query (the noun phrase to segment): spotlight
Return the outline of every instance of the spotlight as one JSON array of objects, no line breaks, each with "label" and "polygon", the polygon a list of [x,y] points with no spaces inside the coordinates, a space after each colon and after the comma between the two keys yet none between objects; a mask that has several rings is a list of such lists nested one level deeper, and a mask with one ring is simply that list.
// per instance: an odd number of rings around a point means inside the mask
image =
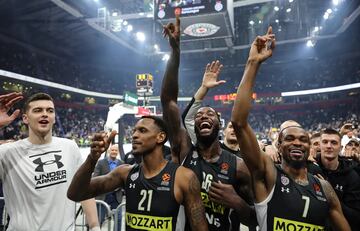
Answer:
[{"label": "spotlight", "polygon": [[162,61],[165,61],[169,60],[170,57],[169,54],[164,54],[162,58]]},{"label": "spotlight", "polygon": [[314,27],[314,32],[318,32],[320,28],[317,26]]},{"label": "spotlight", "polygon": [[258,23],[261,24],[262,24],[262,20],[259,20]]},{"label": "spotlight", "polygon": [[308,40],[306,44],[307,47],[314,47],[315,46],[315,42],[311,41],[313,40]]},{"label": "spotlight", "polygon": [[254,25],[254,21],[252,20],[250,21],[249,22],[250,25]]},{"label": "spotlight", "polygon": [[133,30],[133,26],[130,24],[129,24],[126,29],[128,31],[126,32],[131,32]]},{"label": "spotlight", "polygon": [[329,17],[329,15],[326,11],[323,16],[323,17],[326,21]]},{"label": "spotlight", "polygon": [[156,44],[155,43],[154,48],[157,52],[159,50],[159,46]]},{"label": "spotlight", "polygon": [[279,11],[279,7],[277,6],[275,6],[274,9],[275,11]]},{"label": "spotlight", "polygon": [[126,26],[128,25],[128,23],[125,19],[125,21],[123,21],[123,25]]},{"label": "spotlight", "polygon": [[292,3],[293,1],[294,0],[289,0],[289,3]]},{"label": "spotlight", "polygon": [[332,0],[333,5],[337,6],[339,4],[339,0]]},{"label": "spotlight", "polygon": [[292,12],[291,11],[291,8],[287,8],[286,11],[288,13]]},{"label": "spotlight", "polygon": [[279,23],[279,20],[277,19],[274,21],[277,23]]},{"label": "spotlight", "polygon": [[137,40],[141,42],[145,41],[146,38],[144,33],[142,32],[137,32],[136,35]]},{"label": "spotlight", "polygon": [[332,12],[332,9],[329,8],[329,10],[328,8],[326,12],[329,14],[333,13]]}]

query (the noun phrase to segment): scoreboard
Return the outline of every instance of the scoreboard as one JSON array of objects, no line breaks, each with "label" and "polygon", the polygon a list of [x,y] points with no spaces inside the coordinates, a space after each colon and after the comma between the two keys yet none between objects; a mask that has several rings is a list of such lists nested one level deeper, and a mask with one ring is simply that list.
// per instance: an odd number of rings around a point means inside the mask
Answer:
[{"label": "scoreboard", "polygon": [[153,76],[150,74],[137,74],[136,77],[136,88],[152,88],[153,86]]},{"label": "scoreboard", "polygon": [[154,11],[154,18],[163,25],[164,25],[170,22],[174,22],[174,19],[178,14],[181,18],[181,27],[183,28],[181,36],[181,42],[200,40],[215,39],[223,39],[232,38],[234,29],[233,24],[233,0],[155,0]]},{"label": "scoreboard", "polygon": [[155,9],[154,14],[155,12],[154,18],[160,20],[166,19],[175,18],[176,15],[180,15],[181,17],[188,16],[193,16],[201,14],[205,14],[221,12],[225,12],[227,9],[227,0],[155,0]]},{"label": "scoreboard", "polygon": [[153,94],[153,76],[150,74],[137,74],[136,77],[136,82],[137,94],[140,95],[144,95],[149,96]]}]

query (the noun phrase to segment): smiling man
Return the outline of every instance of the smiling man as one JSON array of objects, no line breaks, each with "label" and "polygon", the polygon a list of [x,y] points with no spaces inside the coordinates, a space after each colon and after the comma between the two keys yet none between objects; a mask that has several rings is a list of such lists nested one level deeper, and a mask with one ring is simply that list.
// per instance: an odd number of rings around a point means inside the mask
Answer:
[{"label": "smiling man", "polygon": [[[25,139],[10,143],[4,144],[0,146],[0,177],[3,184],[5,202],[10,219],[8,230],[64,230],[68,231],[75,230],[75,203],[66,198],[66,194],[68,187],[75,172],[80,165],[82,160],[78,146],[74,141],[62,138],[52,136],[52,130],[55,123],[55,107],[52,97],[44,93],[36,93],[28,98],[24,105],[23,116],[23,122],[28,126],[29,132],[29,137]],[[99,230],[95,202],[94,198],[83,202],[82,203],[89,224],[92,230]]]},{"label": "smiling man", "polygon": [[[201,185],[201,197],[205,208],[206,216],[210,231],[229,230],[230,225],[229,216],[230,208],[238,210],[241,214],[240,220],[247,224],[256,225],[255,210],[251,206],[235,192],[234,188],[241,191],[241,196],[246,197],[246,201],[250,201],[251,193],[249,192],[250,180],[249,173],[243,161],[232,154],[222,149],[218,139],[218,135],[220,128],[220,120],[215,110],[210,107],[203,107],[199,108],[195,115],[195,123],[194,127],[197,141],[196,146],[192,145],[190,137],[186,130],[181,123],[180,112],[177,102],[179,87],[178,75],[180,60],[180,20],[178,17],[175,24],[165,28],[165,35],[169,37],[169,42],[172,51],[167,66],[162,84],[161,97],[161,101],[163,109],[163,117],[169,128],[169,139],[171,146],[174,161],[181,163],[186,167],[194,171]],[[220,62],[214,62],[208,65],[209,72],[215,73],[219,71]],[[190,230],[188,221],[184,230]]]},{"label": "smiling man", "polygon": [[266,35],[257,37],[252,43],[242,79],[239,85],[236,98],[232,112],[231,120],[243,155],[242,156],[251,174],[255,198],[255,207],[258,221],[261,231],[274,230],[284,230],[286,229],[297,230],[304,228],[308,230],[324,230],[328,218],[335,230],[351,230],[342,212],[339,201],[331,186],[328,182],[318,179],[307,173],[306,162],[308,158],[310,147],[310,141],[308,133],[301,127],[295,125],[284,126],[280,131],[278,141],[278,147],[282,157],[281,166],[274,165],[273,161],[264,153],[260,149],[255,135],[247,120],[251,107],[253,90],[256,74],[260,67],[261,63],[271,56],[275,45],[275,36],[272,32],[272,28],[270,26]]},{"label": "smiling man", "polygon": [[82,200],[113,191],[119,187],[125,189],[126,199],[126,213],[125,218],[127,231],[132,230],[162,230],[175,231],[177,227],[177,219],[180,203],[184,206],[186,215],[189,219],[193,230],[206,231],[207,227],[204,210],[200,196],[200,186],[193,172],[185,168],[164,159],[163,146],[167,139],[167,129],[165,124],[162,119],[154,116],[143,116],[135,125],[132,135],[132,148],[134,156],[139,156],[142,160],[140,164],[130,165],[121,165],[105,175],[91,178],[91,174],[100,156],[109,146],[111,141],[115,135],[114,131],[108,138],[105,133],[98,133],[94,135],[92,142],[90,154],[84,163],[79,169],[75,175],[68,191],[68,197],[74,201]]}]

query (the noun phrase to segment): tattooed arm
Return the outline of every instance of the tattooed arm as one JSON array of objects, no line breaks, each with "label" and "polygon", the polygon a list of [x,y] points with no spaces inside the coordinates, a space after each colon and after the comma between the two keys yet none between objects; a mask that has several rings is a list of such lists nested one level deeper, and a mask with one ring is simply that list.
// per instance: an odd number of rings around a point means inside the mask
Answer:
[{"label": "tattooed arm", "polygon": [[175,196],[178,202],[185,206],[185,210],[186,216],[191,225],[192,230],[203,231],[207,231],[208,227],[207,222],[205,216],[205,212],[203,204],[201,199],[200,192],[200,184],[195,174],[190,170],[181,166],[177,169],[176,178]]},{"label": "tattooed arm", "polygon": [[351,230],[347,220],[346,219],[343,214],[340,202],[334,190],[330,184],[329,182],[320,179],[320,181],[322,186],[329,205],[329,216],[332,228],[335,230],[349,231]]}]

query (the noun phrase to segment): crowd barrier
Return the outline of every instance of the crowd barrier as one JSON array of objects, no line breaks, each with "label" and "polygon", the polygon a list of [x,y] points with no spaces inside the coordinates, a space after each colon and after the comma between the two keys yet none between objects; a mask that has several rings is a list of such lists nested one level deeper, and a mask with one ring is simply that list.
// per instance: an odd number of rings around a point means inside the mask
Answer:
[{"label": "crowd barrier", "polygon": [[[111,209],[109,205],[105,202],[101,200],[96,200],[97,207],[99,208],[98,211],[98,217],[102,216],[101,212],[105,210],[104,219],[101,225],[101,231],[125,231],[125,195],[123,198],[123,202],[115,209]],[[77,211],[75,217],[76,217],[75,226],[75,230],[78,231],[87,231],[88,229],[86,222],[85,215],[82,210],[80,203],[77,203]],[[121,219],[119,222],[119,214],[121,214]],[[104,209],[99,209],[102,208]]]}]

